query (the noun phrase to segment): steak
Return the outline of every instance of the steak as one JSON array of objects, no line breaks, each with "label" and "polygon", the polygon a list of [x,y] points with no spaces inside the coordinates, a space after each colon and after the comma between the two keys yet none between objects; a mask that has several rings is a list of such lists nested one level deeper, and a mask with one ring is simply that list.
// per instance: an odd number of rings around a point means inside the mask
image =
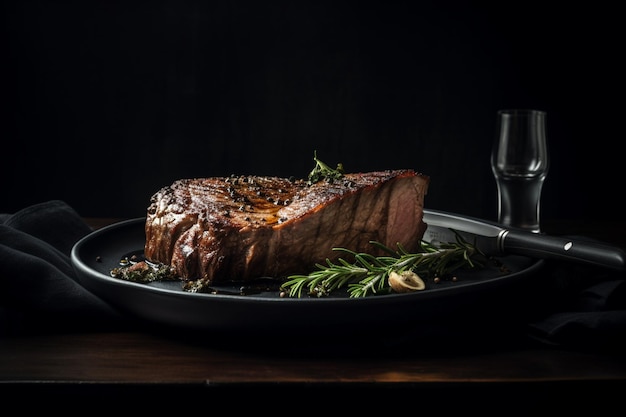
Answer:
[{"label": "steak", "polygon": [[145,256],[147,260],[170,265],[182,280],[205,279],[212,283],[232,281],[248,281],[261,277],[283,278],[295,274],[307,274],[313,271],[316,263],[324,263],[326,259],[335,260],[342,254],[332,248],[340,247],[377,256],[383,254],[369,242],[376,241],[396,250],[398,244],[411,252],[418,248],[426,228],[423,218],[423,205],[430,178],[411,170],[388,170],[375,172],[345,174],[340,179],[310,183],[305,180],[258,176],[241,176],[181,179],[161,189],[151,197],[145,225]]}]

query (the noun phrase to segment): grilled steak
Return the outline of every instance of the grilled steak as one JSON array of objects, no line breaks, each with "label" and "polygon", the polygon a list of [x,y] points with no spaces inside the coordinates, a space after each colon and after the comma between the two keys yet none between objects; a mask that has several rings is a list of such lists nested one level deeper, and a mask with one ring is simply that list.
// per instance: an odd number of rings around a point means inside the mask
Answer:
[{"label": "grilled steak", "polygon": [[331,249],[338,247],[379,255],[369,241],[378,241],[394,249],[398,243],[408,250],[416,250],[427,226],[422,220],[424,199],[430,178],[410,170],[390,170],[377,172],[345,174],[340,180],[318,182],[310,185],[304,180],[256,176],[238,176],[179,180],[152,195],[147,213],[145,255],[148,260],[172,265],[180,279],[191,280],[203,278],[215,283],[229,281],[248,281],[262,276],[283,277],[294,274],[305,274],[314,270],[316,263],[323,263],[326,258],[335,260],[342,254]]}]

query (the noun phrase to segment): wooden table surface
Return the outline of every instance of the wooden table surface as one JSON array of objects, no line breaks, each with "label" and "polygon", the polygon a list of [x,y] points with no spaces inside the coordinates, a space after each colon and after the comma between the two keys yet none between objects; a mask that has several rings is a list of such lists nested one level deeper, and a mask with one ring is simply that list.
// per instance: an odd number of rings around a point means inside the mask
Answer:
[{"label": "wooden table surface", "polygon": [[[285,349],[279,353],[272,353],[250,346],[234,349],[175,337],[146,329],[129,328],[125,330],[7,337],[0,340],[0,394],[5,402],[24,394],[62,398],[79,393],[86,398],[101,399],[105,394],[115,399],[143,398],[165,394],[175,399],[179,393],[217,398],[226,390],[271,388],[274,404],[279,403],[279,398],[294,391],[308,396],[323,390],[326,399],[333,394],[349,395],[344,391],[356,387],[366,403],[368,394],[380,395],[380,390],[408,392],[426,396],[432,401],[443,401],[450,408],[461,408],[459,401],[481,403],[486,395],[516,401],[525,396],[523,407],[530,410],[546,400],[559,405],[576,403],[598,408],[614,401],[613,389],[626,388],[626,354],[619,352],[602,352],[571,350],[532,343],[509,344],[483,349],[466,349],[462,344],[443,351],[424,351],[403,349],[363,353],[367,347],[339,355],[325,354],[316,355]],[[611,233],[611,229],[601,229],[596,236],[609,242],[623,247],[621,233]],[[97,228],[116,219],[88,219]]]}]

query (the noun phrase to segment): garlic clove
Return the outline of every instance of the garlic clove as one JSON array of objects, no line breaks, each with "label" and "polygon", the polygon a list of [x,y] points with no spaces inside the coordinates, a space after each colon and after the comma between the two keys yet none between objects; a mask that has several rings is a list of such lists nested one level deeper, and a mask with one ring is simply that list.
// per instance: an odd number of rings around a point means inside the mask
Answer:
[{"label": "garlic clove", "polygon": [[388,282],[393,291],[399,293],[404,293],[418,291],[425,289],[425,283],[415,272],[407,270],[400,273],[394,271],[390,273],[388,278]]}]

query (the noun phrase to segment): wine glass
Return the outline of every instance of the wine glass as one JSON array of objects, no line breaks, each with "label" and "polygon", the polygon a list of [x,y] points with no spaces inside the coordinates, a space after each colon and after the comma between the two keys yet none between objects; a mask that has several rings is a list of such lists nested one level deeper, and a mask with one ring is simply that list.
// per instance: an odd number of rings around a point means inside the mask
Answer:
[{"label": "wine glass", "polygon": [[543,184],[549,169],[549,159],[546,136],[546,112],[537,110],[525,109],[498,110],[497,115],[496,135],[491,154],[491,167],[496,180],[498,195],[498,222],[505,225],[527,230],[536,233],[540,233],[540,203]]}]

